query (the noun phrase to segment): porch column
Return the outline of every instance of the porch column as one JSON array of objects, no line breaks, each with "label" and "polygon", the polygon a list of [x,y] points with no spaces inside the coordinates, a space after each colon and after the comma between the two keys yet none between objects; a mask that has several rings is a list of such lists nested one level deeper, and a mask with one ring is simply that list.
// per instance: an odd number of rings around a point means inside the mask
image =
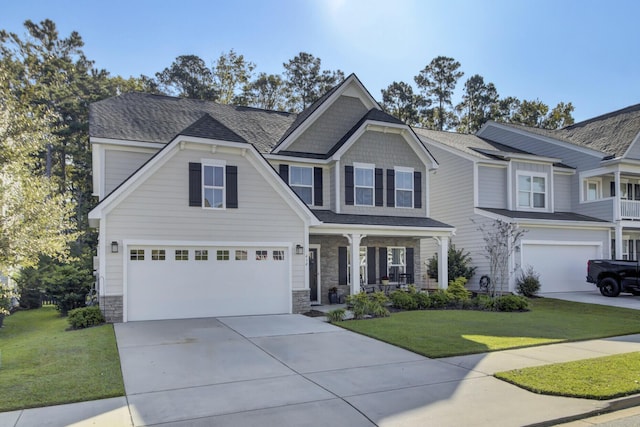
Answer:
[{"label": "porch column", "polygon": [[448,249],[449,237],[441,237],[437,239],[439,245],[438,258],[438,284],[440,289],[448,289]]},{"label": "porch column", "polygon": [[623,233],[621,209],[621,199],[620,180],[621,174],[619,170],[614,172],[615,191],[614,208],[614,220],[616,224],[615,229],[615,258],[622,259],[623,247]]},{"label": "porch column", "polygon": [[351,255],[351,275],[350,279],[351,283],[351,294],[354,295],[361,291],[360,284],[360,260],[359,251],[361,240],[367,235],[355,234],[345,234],[344,237],[346,237],[350,245]]}]

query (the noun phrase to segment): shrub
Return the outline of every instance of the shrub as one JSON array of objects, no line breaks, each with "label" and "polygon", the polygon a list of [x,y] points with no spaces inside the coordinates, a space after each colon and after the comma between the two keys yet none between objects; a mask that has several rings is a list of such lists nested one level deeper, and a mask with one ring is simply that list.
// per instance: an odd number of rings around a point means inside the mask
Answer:
[{"label": "shrub", "polygon": [[539,274],[534,271],[533,267],[528,266],[526,270],[519,275],[516,280],[516,289],[517,293],[523,296],[528,297],[532,297],[536,295],[539,291],[541,286],[540,282],[540,278]]},{"label": "shrub", "polygon": [[[465,252],[464,249],[457,250],[452,243],[448,249],[448,277],[456,278],[459,277],[464,277],[469,281],[475,273],[476,267],[472,267],[471,264],[472,259],[469,252]],[[434,279],[438,279],[438,257],[436,253],[434,256],[427,261],[427,272],[430,278]]]},{"label": "shrub", "polygon": [[419,309],[426,309],[430,307],[431,303],[430,298],[428,293],[424,292],[417,292],[413,294],[411,294],[412,298],[416,301],[418,310]]},{"label": "shrub", "polygon": [[529,309],[529,303],[528,299],[522,296],[516,295],[506,295],[495,298],[493,302],[493,309],[496,311],[506,312],[521,311],[525,311]]},{"label": "shrub", "polygon": [[346,300],[348,305],[351,306],[351,311],[353,312],[354,318],[361,319],[368,315],[376,317],[381,316],[388,316],[388,310],[383,306],[388,302],[388,298],[381,292],[376,292],[376,293],[369,295],[365,293],[360,293],[353,295],[349,295]]},{"label": "shrub", "polygon": [[464,287],[467,281],[466,277],[457,277],[456,279],[449,282],[446,292],[454,301],[459,302],[463,302],[470,299],[472,293]]},{"label": "shrub", "polygon": [[389,296],[393,307],[403,310],[414,310],[418,308],[418,302],[413,298],[413,294],[400,290],[392,292]]},{"label": "shrub", "polygon": [[487,295],[479,295],[478,297],[474,298],[474,303],[477,308],[481,310],[485,310],[489,311],[493,310],[494,300],[490,297]]},{"label": "shrub", "polygon": [[66,316],[69,310],[85,306],[85,298],[93,284],[94,279],[91,272],[78,263],[76,264],[56,265],[52,267],[50,272],[47,276],[43,278],[43,282],[49,295],[55,298],[57,308],[60,312],[62,316]]},{"label": "shrub", "polygon": [[450,295],[446,292],[441,290],[439,290],[429,295],[430,304],[432,308],[440,309],[441,308],[447,308],[452,303],[452,299]]},{"label": "shrub", "polygon": [[338,308],[327,312],[327,317],[329,321],[329,322],[334,323],[338,322],[343,321],[345,316],[346,310],[342,308]]},{"label": "shrub", "polygon": [[91,307],[86,307],[74,309],[68,312],[68,321],[72,329],[80,329],[98,325],[106,322],[101,310],[96,306]]},{"label": "shrub", "polygon": [[33,267],[21,269],[15,277],[19,298],[20,307],[24,309],[31,309],[40,308],[42,305],[43,288],[42,279],[43,272]]}]

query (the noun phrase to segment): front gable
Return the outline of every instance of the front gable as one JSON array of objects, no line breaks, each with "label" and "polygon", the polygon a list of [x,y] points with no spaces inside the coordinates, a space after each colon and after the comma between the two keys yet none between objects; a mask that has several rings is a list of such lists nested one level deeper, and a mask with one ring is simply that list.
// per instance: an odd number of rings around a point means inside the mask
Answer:
[{"label": "front gable", "polygon": [[280,142],[274,149],[273,153],[289,152],[300,153],[311,153],[324,154],[328,152],[342,136],[348,132],[364,115],[368,110],[381,108],[353,73],[339,85],[299,115],[298,119],[285,134]]}]

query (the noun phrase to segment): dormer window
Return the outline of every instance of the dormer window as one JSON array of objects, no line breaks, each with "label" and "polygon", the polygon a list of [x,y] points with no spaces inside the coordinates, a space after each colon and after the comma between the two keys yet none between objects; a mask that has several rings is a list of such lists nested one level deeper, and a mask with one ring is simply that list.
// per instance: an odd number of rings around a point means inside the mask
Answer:
[{"label": "dormer window", "polygon": [[529,172],[518,173],[517,182],[518,187],[517,191],[518,197],[518,208],[523,209],[545,209],[547,206],[547,194],[546,175]]},{"label": "dormer window", "polygon": [[202,182],[204,207],[206,208],[223,209],[225,206],[224,202],[225,200],[225,168],[224,164],[204,164],[203,167],[203,184]]}]

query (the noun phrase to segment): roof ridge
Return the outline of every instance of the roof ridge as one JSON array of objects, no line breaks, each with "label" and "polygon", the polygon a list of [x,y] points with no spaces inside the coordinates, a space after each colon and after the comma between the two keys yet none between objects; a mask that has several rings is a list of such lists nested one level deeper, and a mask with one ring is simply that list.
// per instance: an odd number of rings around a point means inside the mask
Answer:
[{"label": "roof ridge", "polygon": [[594,122],[607,119],[613,117],[630,112],[636,111],[640,111],[640,103],[625,107],[620,109],[612,112],[607,113],[578,122],[571,125],[566,126],[557,130],[568,130],[583,126],[588,124]]},{"label": "roof ridge", "polygon": [[[177,135],[210,138],[214,136],[226,140],[236,142],[249,143],[245,139],[238,135],[238,134],[206,112],[197,120],[178,133]],[[221,135],[222,132],[225,135]]]}]

